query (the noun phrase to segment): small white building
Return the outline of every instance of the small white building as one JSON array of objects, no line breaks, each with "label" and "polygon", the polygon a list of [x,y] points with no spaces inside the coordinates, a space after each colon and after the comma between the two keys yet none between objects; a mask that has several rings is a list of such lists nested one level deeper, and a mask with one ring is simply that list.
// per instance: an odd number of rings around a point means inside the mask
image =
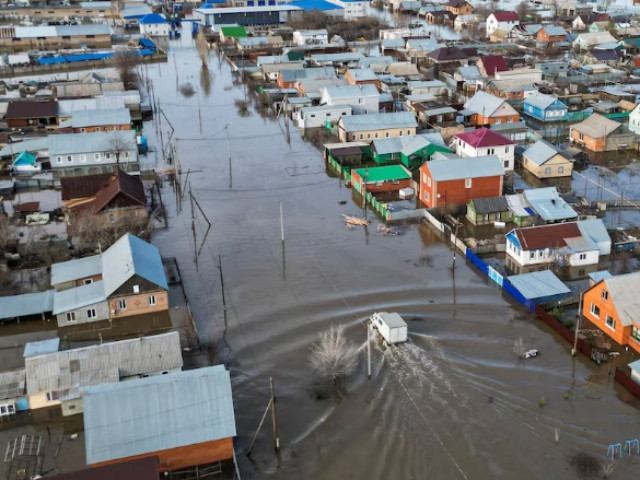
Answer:
[{"label": "small white building", "polygon": [[509,33],[516,26],[520,24],[519,18],[516,12],[512,11],[505,11],[501,12],[495,12],[487,17],[486,24],[486,36],[488,37],[497,30],[503,30]]},{"label": "small white building", "polygon": [[143,16],[139,21],[140,32],[142,35],[157,36],[169,36],[170,30],[170,23],[160,14],[151,13]]},{"label": "small white building", "polygon": [[344,105],[320,105],[301,108],[301,109],[293,114],[293,119],[297,124],[298,127],[304,129],[325,127],[326,123],[336,124],[339,120],[341,116],[347,116],[352,114],[352,110],[350,106]]},{"label": "small white building", "polygon": [[633,132],[640,135],[640,105],[637,105],[631,112],[629,116],[629,129]]},{"label": "small white building", "polygon": [[298,30],[293,32],[293,43],[298,46],[327,44],[329,40],[328,39],[328,33],[326,29],[321,29],[317,30]]},{"label": "small white building", "polygon": [[498,133],[483,127],[483,128],[472,130],[455,135],[455,144],[456,154],[462,158],[479,157],[490,155],[497,155],[502,163],[505,172],[509,172],[513,171],[514,165],[515,142],[508,138]]},{"label": "small white building", "polygon": [[320,103],[332,106],[341,106],[346,105],[350,105],[353,115],[379,113],[379,99],[380,95],[376,87],[371,84],[363,84],[361,85],[346,85],[330,86],[323,88],[321,95]]},{"label": "small white building", "polygon": [[379,312],[373,314],[371,317],[372,325],[379,331],[381,335],[388,344],[392,344],[401,343],[407,341],[408,333],[407,324],[398,313]]},{"label": "small white building", "polygon": [[361,0],[330,0],[330,2],[334,4],[343,8],[343,14],[345,20],[349,20],[366,16],[368,14],[367,7],[370,2]]}]

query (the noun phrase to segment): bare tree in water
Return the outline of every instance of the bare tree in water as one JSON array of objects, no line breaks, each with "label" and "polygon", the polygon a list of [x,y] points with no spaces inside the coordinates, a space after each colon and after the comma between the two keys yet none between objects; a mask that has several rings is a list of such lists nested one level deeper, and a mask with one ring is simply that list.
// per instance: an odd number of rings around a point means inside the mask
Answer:
[{"label": "bare tree in water", "polygon": [[125,89],[129,89],[132,86],[137,89],[138,75],[136,70],[140,60],[132,51],[118,51],[115,55],[115,64],[121,81],[124,83]]},{"label": "bare tree in water", "polygon": [[320,333],[320,338],[318,342],[312,346],[309,361],[314,370],[324,378],[329,379],[334,383],[352,373],[357,365],[358,348],[345,338],[343,325],[332,325],[327,331]]}]

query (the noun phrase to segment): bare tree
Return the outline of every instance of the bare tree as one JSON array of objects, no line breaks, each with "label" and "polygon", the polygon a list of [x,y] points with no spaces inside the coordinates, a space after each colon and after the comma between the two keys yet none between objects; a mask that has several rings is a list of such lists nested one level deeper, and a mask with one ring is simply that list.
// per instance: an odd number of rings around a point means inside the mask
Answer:
[{"label": "bare tree", "polygon": [[560,13],[560,0],[552,0],[551,3],[551,7],[553,10],[553,19],[557,21],[559,17]]},{"label": "bare tree", "polygon": [[124,234],[129,233],[147,239],[150,234],[149,220],[147,215],[136,215],[125,210],[110,212],[111,216],[104,214],[95,214],[88,209],[72,215],[69,221],[68,233],[76,248],[83,250],[99,248],[103,250],[109,247]]},{"label": "bare tree", "polygon": [[516,12],[521,21],[525,21],[530,14],[531,10],[531,8],[529,4],[526,0],[523,0],[518,4],[516,8]]},{"label": "bare tree", "polygon": [[111,149],[111,153],[115,154],[117,168],[119,168],[120,163],[120,159],[123,154],[131,150],[132,146],[126,139],[120,131],[113,132],[113,134],[109,142]]},{"label": "bare tree", "polygon": [[352,373],[357,365],[357,358],[358,350],[356,346],[347,341],[344,335],[344,325],[333,325],[326,331],[321,333],[319,341],[311,348],[311,353],[309,359],[311,366],[323,377],[329,379],[334,383]]},{"label": "bare tree", "polygon": [[124,83],[125,89],[129,89],[132,84],[135,90],[137,87],[138,78],[137,67],[139,65],[140,61],[139,57],[135,55],[132,51],[126,50],[128,51],[117,51],[114,57],[117,70],[121,81]]},{"label": "bare tree", "polygon": [[602,473],[603,480],[606,480],[610,478],[613,474],[616,468],[616,464],[612,462],[602,463],[601,473]]}]

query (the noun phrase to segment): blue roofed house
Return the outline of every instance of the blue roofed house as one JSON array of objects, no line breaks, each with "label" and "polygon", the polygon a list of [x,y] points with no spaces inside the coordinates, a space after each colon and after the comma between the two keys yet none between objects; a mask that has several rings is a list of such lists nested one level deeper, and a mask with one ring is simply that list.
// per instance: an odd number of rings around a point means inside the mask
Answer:
[{"label": "blue roofed house", "polygon": [[161,14],[151,13],[140,18],[139,23],[140,32],[142,35],[157,36],[169,36],[170,30],[170,24]]},{"label": "blue roofed house", "polygon": [[84,424],[86,461],[88,465],[95,466],[124,462],[133,458],[158,456],[161,472],[173,472],[233,459],[233,438],[236,434],[235,420],[230,375],[223,365],[202,368],[124,382],[107,384],[89,388],[84,397]]},{"label": "blue roofed house", "polygon": [[557,97],[540,93],[525,97],[523,109],[525,115],[543,122],[551,122],[563,120],[567,114],[568,108],[566,105],[559,101]]},{"label": "blue roofed house", "polygon": [[92,339],[99,329],[102,336],[116,336],[162,329],[170,327],[168,285],[161,257],[156,247],[133,235],[127,233],[101,254],[53,264],[51,268],[51,283],[54,288],[53,313],[57,317],[58,329],[76,336],[86,334]]}]

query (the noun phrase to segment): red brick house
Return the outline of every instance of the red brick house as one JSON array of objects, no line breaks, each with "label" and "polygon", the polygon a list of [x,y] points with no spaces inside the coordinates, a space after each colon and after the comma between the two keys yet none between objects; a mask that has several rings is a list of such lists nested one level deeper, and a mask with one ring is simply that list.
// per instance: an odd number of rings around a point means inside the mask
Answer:
[{"label": "red brick house", "polygon": [[567,33],[562,26],[545,26],[537,32],[536,37],[538,41],[543,42],[565,42],[567,38]]},{"label": "red brick house", "polygon": [[456,205],[464,205],[472,199],[502,196],[504,170],[502,163],[495,154],[483,157],[467,158],[450,158],[434,160],[424,163],[420,168],[420,200],[428,208],[445,208]]},{"label": "red brick house", "polygon": [[508,67],[504,58],[502,55],[487,55],[485,56],[481,56],[476,63],[476,65],[481,74],[485,76],[493,77],[496,72],[508,71]]}]

